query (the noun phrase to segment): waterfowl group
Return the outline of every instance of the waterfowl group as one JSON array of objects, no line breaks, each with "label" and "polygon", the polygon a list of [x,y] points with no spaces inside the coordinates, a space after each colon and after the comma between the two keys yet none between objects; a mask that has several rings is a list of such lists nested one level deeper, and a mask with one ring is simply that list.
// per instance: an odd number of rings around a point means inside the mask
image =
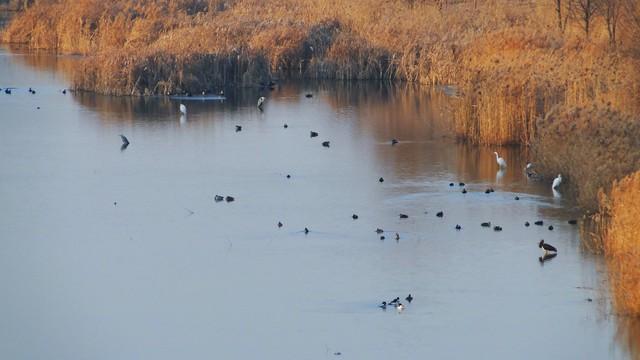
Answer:
[{"label": "waterfowl group", "polygon": [[[396,310],[399,313],[405,310],[406,306],[400,302],[400,298],[396,296],[396,298],[388,302],[386,301],[382,301],[382,303],[377,306],[383,310],[387,310],[387,307],[393,306]],[[414,298],[410,293],[405,299],[409,305],[414,299]]]}]

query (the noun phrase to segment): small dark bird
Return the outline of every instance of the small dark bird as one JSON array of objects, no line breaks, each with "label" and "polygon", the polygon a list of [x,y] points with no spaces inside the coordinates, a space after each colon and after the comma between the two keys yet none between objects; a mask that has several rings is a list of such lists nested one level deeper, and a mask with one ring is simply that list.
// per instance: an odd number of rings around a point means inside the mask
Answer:
[{"label": "small dark bird", "polygon": [[553,246],[544,242],[544,240],[540,240],[539,244],[539,248],[543,249],[545,252],[545,253],[549,252],[553,252],[556,253],[557,251],[557,249]]},{"label": "small dark bird", "polygon": [[320,134],[316,133],[318,132],[312,131],[311,130],[310,135],[311,138],[316,137]]},{"label": "small dark bird", "polygon": [[117,202],[114,201],[113,204],[115,206],[117,206]]},{"label": "small dark bird", "polygon": [[225,198],[226,202],[231,202],[235,201],[235,198],[231,196],[226,196]]},{"label": "small dark bird", "polygon": [[311,231],[306,227],[305,226],[304,231],[305,235],[309,233]]},{"label": "small dark bird", "polygon": [[458,223],[455,227],[456,230],[461,230],[462,228]]},{"label": "small dark bird", "polygon": [[235,126],[235,131],[238,132],[240,132],[242,130],[242,126],[238,125]]},{"label": "small dark bird", "polygon": [[400,219],[407,219],[409,216],[405,214],[399,214]]},{"label": "small dark bird", "polygon": [[357,220],[359,217],[357,214],[353,214],[352,217],[353,220]]},{"label": "small dark bird", "polygon": [[385,240],[385,236],[380,236],[380,240]]},{"label": "small dark bird", "polygon": [[462,193],[462,194],[466,194],[467,192],[466,188],[463,188]]},{"label": "small dark bird", "polygon": [[485,194],[490,194],[491,193],[490,189],[486,189],[485,192]]},{"label": "small dark bird", "polygon": [[399,303],[400,299],[401,298],[397,297],[396,298],[389,302],[388,305],[393,305]]},{"label": "small dark bird", "polygon": [[287,126],[289,125],[285,124],[283,126],[285,129],[289,127]]},{"label": "small dark bird", "polygon": [[323,147],[328,147],[326,148],[330,147],[330,142],[328,141],[324,141],[322,144]]},{"label": "small dark bird", "polygon": [[277,223],[278,228],[281,228],[283,225],[280,221]]},{"label": "small dark bird", "polygon": [[395,233],[395,240],[398,241],[400,240],[400,236],[399,233]]},{"label": "small dark bird", "polygon": [[393,139],[392,138],[391,143],[392,146],[398,143],[399,141],[397,139]]},{"label": "small dark bird", "polygon": [[454,183],[450,183],[449,186],[452,187],[454,186]]},{"label": "small dark bird", "polygon": [[120,136],[122,141],[123,145],[128,146],[130,143],[126,136],[125,136],[121,134]]},{"label": "small dark bird", "polygon": [[527,223],[526,221],[524,225],[526,226],[524,227],[529,227],[530,225],[531,224],[527,221]]},{"label": "small dark bird", "polygon": [[214,197],[214,201],[216,202],[220,202],[224,200],[224,197],[220,195],[215,195]]},{"label": "small dark bird", "polygon": [[442,218],[444,215],[443,211],[440,211],[436,213],[436,216]]},{"label": "small dark bird", "polygon": [[384,180],[381,176],[379,179],[380,184],[381,183],[385,181]]},{"label": "small dark bird", "polygon": [[387,304],[386,300],[385,302],[384,300],[381,305],[377,306],[384,310],[386,310]]},{"label": "small dark bird", "polygon": [[493,230],[496,231],[501,231],[503,230],[501,226],[494,226]]},{"label": "small dark bird", "polygon": [[587,302],[591,302],[594,300],[591,298],[587,298],[587,300],[586,298]]},{"label": "small dark bird", "polygon": [[9,88],[5,89],[5,94],[11,94],[11,89],[7,89]]},{"label": "small dark bird", "polygon": [[410,293],[405,299],[408,303],[411,303],[413,300],[414,299]]},{"label": "small dark bird", "polygon": [[543,226],[543,224],[544,224],[542,220],[540,220],[533,223],[538,226]]},{"label": "small dark bird", "polygon": [[459,185],[459,186],[463,187],[461,186],[465,186],[465,183],[464,182],[460,182]]},{"label": "small dark bird", "polygon": [[554,231],[554,227],[551,225],[549,225],[548,230],[552,231],[553,229]]},{"label": "small dark bird", "polygon": [[40,106],[37,106],[37,109],[40,109]]},{"label": "small dark bird", "polygon": [[287,179],[290,179],[291,177],[290,173],[289,175],[288,173],[286,176]]},{"label": "small dark bird", "polygon": [[66,89],[63,89],[62,92],[62,94],[66,94],[67,93]]},{"label": "small dark bird", "polygon": [[577,220],[573,219],[569,220],[568,219],[568,224],[575,225],[577,224]]},{"label": "small dark bird", "polygon": [[385,231],[379,228],[377,228],[375,232],[378,234],[381,234]]},{"label": "small dark bird", "polygon": [[489,188],[489,189],[491,193],[495,192],[496,191],[492,188]]},{"label": "small dark bird", "polygon": [[489,227],[491,226],[491,222],[484,222],[480,224],[482,225],[480,226],[485,227]]},{"label": "small dark bird", "polygon": [[304,96],[307,98],[312,98],[313,96],[313,94],[309,93],[308,93]]},{"label": "small dark bird", "polygon": [[515,200],[519,200],[521,199],[517,196],[515,196]]}]

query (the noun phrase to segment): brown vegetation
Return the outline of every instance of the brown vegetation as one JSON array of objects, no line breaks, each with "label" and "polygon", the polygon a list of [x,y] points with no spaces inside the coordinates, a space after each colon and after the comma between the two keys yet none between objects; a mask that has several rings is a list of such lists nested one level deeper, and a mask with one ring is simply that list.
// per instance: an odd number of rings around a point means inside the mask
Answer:
[{"label": "brown vegetation", "polygon": [[633,316],[640,316],[640,233],[638,229],[638,220],[640,216],[640,172],[637,172],[619,181],[615,182],[608,197],[602,192],[600,196],[601,212],[608,219],[603,236],[604,253],[607,259],[609,278],[612,289],[614,304],[618,312]]},{"label": "brown vegetation", "polygon": [[594,210],[598,209],[597,196],[599,189],[608,190],[614,181],[640,169],[640,118],[625,115],[608,107],[600,108],[592,106],[587,108],[576,107],[567,109],[558,107],[551,110],[545,118],[538,121],[536,126],[539,130],[536,143],[533,147],[534,156],[537,160],[538,170],[550,179],[560,172],[563,176],[562,194],[574,196],[583,208]]}]

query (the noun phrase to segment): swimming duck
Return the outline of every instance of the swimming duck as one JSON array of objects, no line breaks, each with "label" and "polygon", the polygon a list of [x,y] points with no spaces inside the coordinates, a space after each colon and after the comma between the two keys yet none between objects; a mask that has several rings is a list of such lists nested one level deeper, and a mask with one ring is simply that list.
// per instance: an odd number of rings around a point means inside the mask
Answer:
[{"label": "swimming duck", "polygon": [[544,242],[544,240],[540,240],[539,244],[539,248],[540,248],[544,250],[545,254],[549,252],[557,253],[557,249],[553,246],[549,244]]},{"label": "swimming duck", "polygon": [[316,137],[320,134],[316,133],[318,132],[312,131],[311,130],[310,135],[311,138]]}]

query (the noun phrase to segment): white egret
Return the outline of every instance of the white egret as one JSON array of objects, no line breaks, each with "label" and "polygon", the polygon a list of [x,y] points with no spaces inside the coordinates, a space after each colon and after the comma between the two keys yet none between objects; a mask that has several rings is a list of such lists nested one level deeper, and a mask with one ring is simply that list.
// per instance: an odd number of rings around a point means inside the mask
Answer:
[{"label": "white egret", "polygon": [[552,187],[553,190],[557,189],[560,185],[562,181],[562,178],[561,174],[557,174],[559,175],[553,180]]},{"label": "white egret", "polygon": [[503,157],[499,157],[499,156],[497,152],[494,152],[494,153],[496,157],[496,161],[500,168],[506,168],[507,166],[507,164]]},{"label": "white egret", "polygon": [[187,109],[185,105],[184,104],[180,104],[179,108],[181,113],[184,115],[188,114],[187,113]]}]

